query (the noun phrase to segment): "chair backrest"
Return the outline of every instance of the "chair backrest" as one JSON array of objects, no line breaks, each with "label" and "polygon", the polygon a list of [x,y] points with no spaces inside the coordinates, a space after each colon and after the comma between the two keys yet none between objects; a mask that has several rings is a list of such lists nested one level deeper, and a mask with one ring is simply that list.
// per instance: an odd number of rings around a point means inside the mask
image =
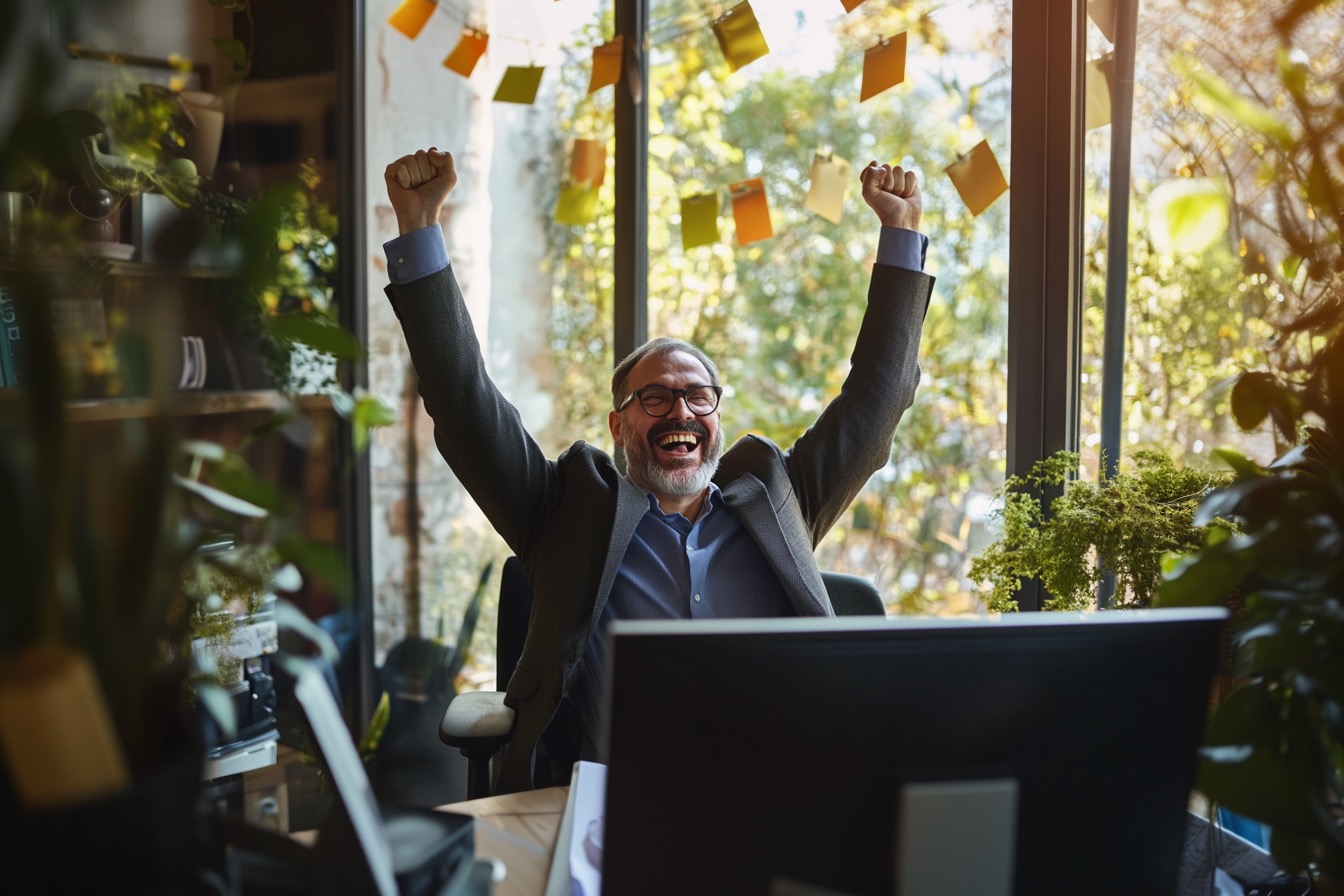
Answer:
[{"label": "chair backrest", "polygon": [[861,576],[831,571],[822,571],[822,577],[835,612],[839,616],[871,615],[884,616],[886,611],[881,595],[872,581]]},{"label": "chair backrest", "polygon": [[[497,630],[497,690],[505,690],[520,657],[527,631],[533,597],[532,589],[524,574],[519,557],[511,555],[505,561],[501,574]],[[885,615],[885,607],[880,593],[870,579],[855,575],[823,570],[822,578],[837,615]]]},{"label": "chair backrest", "polygon": [[533,597],[532,589],[524,574],[521,562],[517,556],[510,555],[502,566],[497,621],[497,690],[505,690],[520,658],[527,631]]}]

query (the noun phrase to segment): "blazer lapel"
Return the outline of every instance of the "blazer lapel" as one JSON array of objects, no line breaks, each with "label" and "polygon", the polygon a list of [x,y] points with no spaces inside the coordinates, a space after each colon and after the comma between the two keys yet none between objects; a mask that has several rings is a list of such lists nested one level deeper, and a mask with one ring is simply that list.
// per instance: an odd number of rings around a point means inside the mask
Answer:
[{"label": "blazer lapel", "polygon": [[721,486],[723,499],[765,555],[799,616],[833,616],[806,532],[796,527],[785,527],[772,506],[764,483],[754,475],[744,474]]}]

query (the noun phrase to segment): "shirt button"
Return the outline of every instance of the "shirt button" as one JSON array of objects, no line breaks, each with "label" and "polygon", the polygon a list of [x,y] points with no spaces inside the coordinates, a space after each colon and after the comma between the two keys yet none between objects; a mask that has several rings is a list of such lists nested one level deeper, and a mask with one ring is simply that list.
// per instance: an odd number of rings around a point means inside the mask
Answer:
[{"label": "shirt button", "polygon": [[701,600],[701,595],[697,593],[696,595],[695,593],[694,598],[693,598],[695,602],[700,602]]},{"label": "shirt button", "polygon": [[397,264],[405,264],[405,259],[403,258],[398,258],[397,260]]}]

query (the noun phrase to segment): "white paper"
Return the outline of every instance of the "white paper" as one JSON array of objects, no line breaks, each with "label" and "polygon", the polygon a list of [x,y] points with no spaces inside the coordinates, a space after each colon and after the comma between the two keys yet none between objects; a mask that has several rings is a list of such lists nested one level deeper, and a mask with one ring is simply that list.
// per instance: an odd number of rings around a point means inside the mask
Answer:
[{"label": "white paper", "polygon": [[[570,801],[573,806],[572,823],[568,838],[569,876],[573,894],[577,896],[599,896],[601,889],[601,860],[605,803],[606,765],[580,761],[571,780]],[[564,841],[559,841],[557,849],[563,847]]]}]

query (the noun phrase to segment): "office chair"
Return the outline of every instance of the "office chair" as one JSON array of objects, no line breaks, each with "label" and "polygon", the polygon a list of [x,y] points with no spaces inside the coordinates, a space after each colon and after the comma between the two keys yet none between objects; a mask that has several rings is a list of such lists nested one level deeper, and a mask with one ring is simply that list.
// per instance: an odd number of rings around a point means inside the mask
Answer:
[{"label": "office chair", "polygon": [[[491,761],[510,741],[516,719],[514,710],[503,703],[504,691],[520,657],[532,604],[532,590],[523,573],[521,563],[516,556],[509,556],[504,565],[501,578],[497,636],[498,691],[464,692],[453,697],[442,717],[439,728],[440,741],[459,748],[468,761],[468,800],[490,795],[492,786]],[[822,570],[822,578],[837,616],[885,615],[885,607],[881,596],[873,582],[861,576]]]}]

